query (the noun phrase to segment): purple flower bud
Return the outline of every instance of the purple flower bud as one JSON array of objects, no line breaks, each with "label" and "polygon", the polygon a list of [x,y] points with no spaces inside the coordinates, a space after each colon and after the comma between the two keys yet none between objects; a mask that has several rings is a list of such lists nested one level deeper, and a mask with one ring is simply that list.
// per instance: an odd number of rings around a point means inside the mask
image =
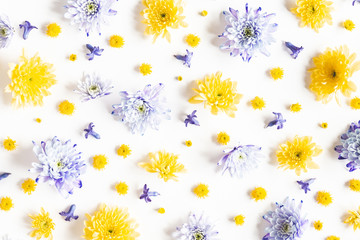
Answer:
[{"label": "purple flower bud", "polygon": [[312,184],[315,180],[315,178],[311,178],[305,181],[298,181],[296,182],[300,185],[301,189],[302,189],[305,191],[305,195],[308,191],[311,191],[309,187],[311,183]]},{"label": "purple flower bud", "polygon": [[101,56],[101,55],[104,50],[105,49],[100,49],[100,47],[98,46],[93,46],[89,44],[86,44],[86,48],[91,52],[86,54],[89,58],[87,59],[90,61],[94,59],[95,55],[97,56]]},{"label": "purple flower bud", "polygon": [[11,176],[11,173],[9,173],[3,172],[5,173],[1,173],[0,176],[0,180],[7,178],[10,174]]},{"label": "purple flower bud", "polygon": [[155,197],[161,195],[157,192],[151,192],[150,193],[149,188],[147,188],[147,184],[144,185],[142,196],[141,194],[140,199],[144,199],[146,203],[153,201],[149,198],[151,197]]},{"label": "purple flower bud", "polygon": [[283,117],[281,113],[279,113],[273,112],[274,116],[275,114],[276,119],[268,123],[268,126],[267,124],[266,128],[268,127],[277,126],[277,128],[278,130],[283,128],[283,125],[286,121]]},{"label": "purple flower bud", "polygon": [[35,29],[39,29],[35,26],[33,26],[29,23],[31,22],[25,21],[24,24],[20,24],[19,27],[21,28],[19,29],[24,28],[23,37],[24,41],[25,40],[27,39],[29,34],[31,30]]},{"label": "purple flower bud", "polygon": [[183,65],[185,65],[189,67],[189,69],[191,65],[191,61],[193,54],[193,52],[190,52],[187,50],[186,49],[187,53],[186,55],[174,55],[175,58],[184,62]]},{"label": "purple flower bud", "polygon": [[73,214],[75,213],[74,212],[76,208],[76,205],[74,204],[72,204],[67,212],[63,211],[59,213],[60,215],[65,217],[65,221],[71,221],[71,219],[77,220],[78,218],[78,216]]},{"label": "purple flower bud", "polygon": [[88,129],[84,129],[85,133],[86,131],[85,138],[87,139],[89,135],[90,135],[97,139],[100,139],[100,135],[93,130],[93,129],[95,125],[91,122],[90,124],[89,122]]},{"label": "purple flower bud", "polygon": [[296,59],[298,55],[303,49],[302,45],[301,47],[297,47],[293,45],[293,44],[289,42],[285,42],[286,47],[290,49],[293,52],[290,55],[295,59]]},{"label": "purple flower bud", "polygon": [[186,128],[188,124],[192,124],[197,126],[201,126],[200,125],[197,119],[196,120],[197,116],[195,114],[197,110],[194,110],[191,114],[187,115],[187,117],[184,121]]}]

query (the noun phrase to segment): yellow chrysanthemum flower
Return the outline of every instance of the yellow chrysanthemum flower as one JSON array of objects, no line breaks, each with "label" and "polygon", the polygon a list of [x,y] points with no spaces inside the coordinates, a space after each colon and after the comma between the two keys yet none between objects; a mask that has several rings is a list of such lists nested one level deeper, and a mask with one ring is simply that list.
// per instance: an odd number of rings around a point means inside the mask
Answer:
[{"label": "yellow chrysanthemum flower", "polygon": [[162,34],[162,37],[167,39],[170,43],[171,38],[168,28],[176,29],[180,27],[178,26],[187,27],[187,24],[184,22],[185,16],[181,16],[183,12],[182,0],[142,0],[143,4],[146,8],[140,14],[145,18],[142,22],[146,25],[145,33],[149,35],[154,35],[153,42]]},{"label": "yellow chrysanthemum flower", "polygon": [[291,9],[291,12],[295,14],[296,16],[300,18],[301,23],[300,24],[301,27],[309,26],[310,27],[317,32],[323,27],[325,23],[332,25],[332,18],[330,13],[333,8],[331,7],[332,3],[331,1],[321,0],[297,0],[296,4],[298,4],[296,8]]},{"label": "yellow chrysanthemum flower", "polygon": [[1,197],[0,205],[0,209],[5,211],[9,211],[13,206],[14,205],[11,198],[9,197],[3,197],[2,199]]},{"label": "yellow chrysanthemum flower", "polygon": [[148,75],[152,73],[152,66],[149,64],[144,63],[140,65],[139,70],[141,74],[145,76],[146,75]]},{"label": "yellow chrysanthemum flower", "polygon": [[16,141],[15,141],[8,137],[8,138],[3,141],[3,146],[7,151],[11,151],[15,150],[17,146]]},{"label": "yellow chrysanthemum flower", "polygon": [[266,198],[267,194],[266,190],[264,188],[260,187],[256,187],[256,188],[252,190],[250,195],[251,195],[252,198],[256,201],[260,200],[264,200]]},{"label": "yellow chrysanthemum flower", "polygon": [[77,55],[76,54],[72,54],[69,56],[69,60],[72,61],[76,61],[77,59]]},{"label": "yellow chrysanthemum flower", "polygon": [[200,13],[202,17],[203,15],[204,17],[208,15],[208,12],[205,10],[204,10]]},{"label": "yellow chrysanthemum flower", "polygon": [[296,136],[292,141],[288,141],[285,143],[280,145],[279,149],[276,153],[278,163],[280,168],[291,169],[295,169],[296,174],[299,176],[302,170],[307,173],[307,168],[315,169],[320,167],[314,162],[313,162],[312,158],[317,156],[323,151],[319,146],[312,142],[312,138],[307,136],[301,137]]},{"label": "yellow chrysanthemum flower", "polygon": [[39,118],[37,118],[34,120],[38,123],[41,123],[43,121]]},{"label": "yellow chrysanthemum flower", "polygon": [[105,155],[95,155],[93,158],[93,167],[98,170],[103,170],[108,163],[107,158]]},{"label": "yellow chrysanthemum flower", "polygon": [[119,182],[115,187],[119,195],[126,195],[128,191],[128,185],[124,182]]},{"label": "yellow chrysanthemum flower", "polygon": [[278,67],[271,69],[270,72],[270,76],[275,80],[282,79],[284,74],[284,70],[282,68]]},{"label": "yellow chrysanthemum flower", "polygon": [[340,238],[336,236],[332,235],[330,236],[329,236],[325,239],[328,240],[340,240]]},{"label": "yellow chrysanthemum flower", "polygon": [[121,155],[124,159],[126,158],[131,154],[131,150],[129,146],[124,144],[123,144],[117,149],[117,153],[120,157]]},{"label": "yellow chrysanthemum flower", "polygon": [[182,81],[183,79],[183,77],[182,76],[178,76],[177,79],[178,81]]},{"label": "yellow chrysanthemum flower", "polygon": [[348,19],[349,20],[344,21],[343,24],[344,28],[349,31],[352,31],[355,27],[355,26],[354,22]]},{"label": "yellow chrysanthemum flower", "polygon": [[135,240],[140,234],[135,230],[138,226],[134,220],[129,218],[129,214],[127,209],[116,208],[110,208],[105,205],[102,205],[99,210],[95,212],[93,216],[86,214],[87,220],[83,223],[85,223],[84,234],[83,238],[90,240],[112,240],[116,239],[129,240]]},{"label": "yellow chrysanthemum flower", "polygon": [[187,147],[191,147],[192,145],[192,141],[191,140],[187,140],[186,142],[185,140],[185,144]]},{"label": "yellow chrysanthemum flower", "polygon": [[245,217],[244,216],[240,214],[240,215],[235,216],[234,218],[235,224],[240,226],[244,224],[245,220]]},{"label": "yellow chrysanthemum flower", "polygon": [[201,183],[197,185],[193,190],[194,194],[199,198],[203,198],[208,197],[209,190],[208,185]]},{"label": "yellow chrysanthemum flower", "polygon": [[325,191],[318,191],[316,197],[316,199],[317,203],[323,205],[323,206],[327,206],[331,204],[332,202],[332,198],[330,193]]},{"label": "yellow chrysanthemum flower", "polygon": [[360,98],[356,97],[352,99],[351,98],[350,104],[351,108],[356,110],[360,109]]},{"label": "yellow chrysanthemum flower", "polygon": [[349,181],[349,188],[353,191],[360,192],[360,180],[356,179],[353,179]]},{"label": "yellow chrysanthemum flower", "polygon": [[29,179],[24,180],[24,181],[21,186],[25,194],[26,192],[29,195],[31,195],[32,192],[35,191],[37,185],[35,181],[34,180],[29,178]]},{"label": "yellow chrysanthemum flower", "polygon": [[188,101],[191,103],[196,104],[204,102],[205,106],[211,106],[211,114],[217,115],[220,110],[224,112],[231,117],[235,117],[235,112],[237,109],[235,105],[239,103],[242,95],[237,93],[236,86],[237,88],[237,83],[233,82],[229,79],[221,80],[222,74],[221,72],[207,76],[206,75],[204,80],[196,80],[199,89],[192,89],[199,94],[194,96]]},{"label": "yellow chrysanthemum flower", "polygon": [[165,213],[165,209],[164,208],[160,208],[156,211],[158,211],[158,213],[163,214]]},{"label": "yellow chrysanthemum flower", "polygon": [[37,215],[30,215],[28,216],[32,218],[32,228],[34,229],[30,234],[31,237],[36,237],[37,240],[41,239],[42,238],[47,238],[51,240],[53,239],[52,230],[56,229],[55,228],[55,223],[53,223],[53,220],[49,217],[49,213],[45,212],[43,208],[41,208],[41,213]]},{"label": "yellow chrysanthemum flower", "polygon": [[23,50],[23,55],[19,59],[19,64],[11,64],[10,69],[8,73],[10,79],[12,80],[10,84],[6,86],[5,91],[12,93],[12,105],[15,107],[24,107],[28,105],[34,106],[43,104],[43,97],[50,95],[49,88],[56,83],[55,76],[52,69],[53,66],[54,65],[42,62],[40,58],[36,55],[30,59],[26,58]]},{"label": "yellow chrysanthemum flower", "polygon": [[223,145],[227,145],[227,144],[230,140],[230,136],[225,132],[220,132],[217,136],[217,141],[218,143]]},{"label": "yellow chrysanthemum flower", "polygon": [[324,122],[320,124],[320,127],[325,129],[328,128],[328,123]]},{"label": "yellow chrysanthemum flower", "polygon": [[200,42],[200,38],[197,36],[193,34],[188,34],[190,35],[187,35],[185,40],[188,45],[192,47],[197,47]]},{"label": "yellow chrysanthemum flower", "polygon": [[290,111],[293,112],[300,112],[302,108],[302,106],[298,103],[290,105]]},{"label": "yellow chrysanthemum flower", "polygon": [[316,221],[313,223],[313,228],[314,226],[315,230],[320,231],[322,229],[323,225],[324,224],[320,221]]},{"label": "yellow chrysanthemum flower", "polygon": [[311,74],[311,82],[309,87],[312,92],[317,96],[317,100],[321,100],[324,104],[325,103],[329,102],[334,94],[338,103],[339,103],[339,98],[338,94],[339,90],[345,97],[350,97],[351,93],[356,90],[356,85],[351,81],[348,80],[354,73],[360,69],[360,61],[355,62],[356,54],[354,53],[350,55],[349,50],[347,46],[342,46],[338,49],[333,50],[328,48],[325,52],[317,57],[314,57],[313,59],[315,67],[308,70]]},{"label": "yellow chrysanthemum flower", "polygon": [[252,107],[254,108],[252,109],[258,110],[256,109],[262,110],[265,106],[266,105],[264,100],[262,100],[264,99],[257,96],[255,98],[250,101],[252,102],[250,102]]},{"label": "yellow chrysanthemum flower", "polygon": [[46,34],[51,37],[57,37],[61,32],[61,28],[58,24],[54,23],[51,23],[53,24],[49,24],[47,27],[47,31]]},{"label": "yellow chrysanthemum flower", "polygon": [[348,223],[349,225],[353,225],[353,229],[354,231],[359,228],[360,228],[360,206],[358,211],[353,211],[349,210],[348,213],[351,215],[345,219],[344,223]]},{"label": "yellow chrysanthemum flower", "polygon": [[59,105],[58,108],[58,109],[61,114],[68,115],[72,115],[75,109],[75,105],[67,100],[62,101]]},{"label": "yellow chrysanthemum flower", "polygon": [[109,40],[109,42],[110,46],[115,48],[119,48],[123,47],[124,43],[124,39],[120,36],[116,35],[112,35]]},{"label": "yellow chrysanthemum flower", "polygon": [[159,173],[159,177],[161,178],[166,182],[171,179],[177,181],[177,177],[175,173],[183,172],[185,171],[184,166],[183,164],[178,163],[177,158],[178,160],[178,155],[175,155],[171,153],[168,153],[164,151],[159,151],[155,153],[149,153],[150,163],[145,163],[143,162],[138,164],[139,166],[143,168],[149,172],[154,173],[158,172]]}]

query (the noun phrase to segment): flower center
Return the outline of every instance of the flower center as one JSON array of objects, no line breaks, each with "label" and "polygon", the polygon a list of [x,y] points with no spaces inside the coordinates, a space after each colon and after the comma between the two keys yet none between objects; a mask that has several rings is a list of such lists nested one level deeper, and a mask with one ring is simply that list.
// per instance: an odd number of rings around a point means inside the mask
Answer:
[{"label": "flower center", "polygon": [[138,110],[140,113],[144,113],[146,109],[147,108],[143,105],[139,105],[141,106],[138,106]]},{"label": "flower center", "polygon": [[1,28],[0,31],[0,36],[5,37],[6,37],[8,32],[7,28]]},{"label": "flower center", "polygon": [[48,221],[45,220],[41,222],[41,227],[40,228],[44,230],[48,229],[49,228],[49,224]]},{"label": "flower center", "polygon": [[332,77],[335,78],[336,76],[336,72],[337,71],[333,70]]},{"label": "flower center", "polygon": [[294,152],[296,153],[294,154],[297,159],[300,160],[301,156],[303,155],[301,151],[296,151],[298,152]]},{"label": "flower center", "polygon": [[88,90],[91,95],[95,95],[99,93],[100,91],[100,90],[99,86],[94,84],[95,85],[91,85],[88,89]]},{"label": "flower center", "polygon": [[247,158],[246,154],[242,152],[240,152],[238,156],[238,160],[242,162],[246,160]]},{"label": "flower center", "polygon": [[63,160],[61,159],[57,161],[56,164],[56,165],[58,169],[62,169],[64,166]]},{"label": "flower center", "polygon": [[254,30],[251,26],[247,26],[243,31],[243,36],[247,39],[254,36]]},{"label": "flower center", "polygon": [[85,12],[87,16],[91,16],[96,14],[98,11],[99,6],[98,5],[95,1],[89,1],[85,6]]},{"label": "flower center", "polygon": [[292,233],[293,231],[293,229],[291,225],[287,222],[285,223],[281,226],[281,230],[284,234],[288,234],[287,235]]},{"label": "flower center", "polygon": [[161,22],[168,22],[170,18],[170,15],[165,11],[167,10],[162,10],[161,12],[160,10],[159,17]]},{"label": "flower center", "polygon": [[192,240],[201,240],[205,239],[204,235],[202,231],[199,230],[195,232],[192,237]]}]

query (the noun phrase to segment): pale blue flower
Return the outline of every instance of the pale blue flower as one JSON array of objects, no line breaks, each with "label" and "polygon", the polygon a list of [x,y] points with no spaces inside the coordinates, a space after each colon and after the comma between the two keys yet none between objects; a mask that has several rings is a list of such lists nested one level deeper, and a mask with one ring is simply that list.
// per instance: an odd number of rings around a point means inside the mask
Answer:
[{"label": "pale blue flower", "polygon": [[174,238],[178,240],[220,240],[217,236],[219,231],[215,230],[215,225],[209,221],[209,219],[202,214],[197,216],[196,214],[191,213],[188,219],[188,222],[179,227],[177,227],[177,231],[173,234]]},{"label": "pale blue flower", "polygon": [[305,195],[308,191],[311,191],[309,187],[311,183],[312,184],[315,180],[315,178],[311,178],[305,181],[303,181],[301,180],[296,182],[300,185],[301,189],[303,189],[305,191]]},{"label": "pale blue flower", "polygon": [[175,58],[181,61],[183,61],[183,65],[185,65],[190,68],[191,66],[191,61],[193,56],[193,52],[191,52],[186,49],[187,54],[183,55],[174,55]]},{"label": "pale blue flower", "polygon": [[283,125],[286,121],[286,119],[284,119],[282,114],[280,113],[273,112],[274,116],[275,114],[275,119],[271,121],[270,121],[266,127],[266,128],[269,127],[277,126],[277,128],[278,130],[283,128]]},{"label": "pale blue flower", "polygon": [[263,237],[263,240],[293,240],[300,239],[309,224],[309,221],[306,217],[301,211],[302,205],[302,201],[296,207],[294,199],[290,200],[287,197],[283,204],[276,203],[276,209],[265,214],[263,218],[271,225],[264,230],[268,233]]},{"label": "pale blue flower", "polygon": [[89,37],[90,32],[94,31],[101,34],[101,25],[108,22],[108,17],[116,15],[117,11],[110,9],[116,0],[68,0],[68,4],[64,7],[68,10],[65,14],[65,18],[71,19],[71,25],[78,25],[80,31],[84,30]]},{"label": "pale blue flower", "polygon": [[30,22],[29,21],[25,21],[24,24],[20,24],[19,27],[21,28],[19,29],[24,28],[23,35],[23,39],[25,40],[27,39],[29,34],[31,30],[35,29],[39,29],[35,26],[32,26]]},{"label": "pale blue flower", "polygon": [[252,57],[258,52],[259,52],[269,57],[270,54],[265,47],[276,41],[271,34],[277,30],[277,23],[270,23],[271,18],[276,15],[274,13],[270,14],[262,13],[260,6],[258,9],[254,10],[248,8],[248,3],[244,6],[246,11],[244,15],[240,15],[239,11],[229,8],[229,12],[223,11],[227,24],[225,28],[225,32],[218,36],[228,40],[220,46],[220,49],[226,50],[230,50],[230,56],[234,57],[238,55],[241,56],[244,61],[249,62]]},{"label": "pale blue flower", "polygon": [[147,184],[145,184],[143,188],[143,192],[140,197],[140,199],[144,199],[146,203],[148,203],[152,201],[150,198],[151,197],[155,197],[160,195],[161,194],[155,191],[148,191],[151,189],[147,187]]},{"label": "pale blue flower", "polygon": [[96,132],[95,132],[93,128],[96,126],[91,122],[91,124],[90,122],[87,129],[84,129],[85,133],[85,138],[87,139],[89,135],[92,136],[97,139],[100,139],[100,135]]},{"label": "pale blue flower", "polygon": [[72,204],[67,212],[65,211],[63,211],[59,213],[60,215],[65,217],[65,221],[71,221],[71,219],[77,220],[79,216],[75,215],[74,214],[75,208],[76,210],[76,205],[74,204]]},{"label": "pale blue flower", "polygon": [[86,164],[81,158],[81,152],[76,151],[76,143],[74,146],[70,140],[63,143],[55,136],[52,140],[42,141],[40,145],[38,145],[34,142],[33,150],[37,157],[40,163],[32,163],[33,168],[29,171],[39,173],[38,177],[36,178],[36,182],[49,182],[50,185],[54,185],[63,197],[67,198],[69,194],[73,194],[74,187],[81,188],[83,184],[79,178],[81,174],[85,173],[86,168]]},{"label": "pale blue flower", "polygon": [[0,49],[3,48],[7,47],[9,44],[10,43],[15,31],[13,27],[11,25],[9,19],[6,15],[0,15]]},{"label": "pale blue flower", "polygon": [[97,56],[101,56],[101,55],[104,50],[105,49],[100,49],[100,47],[98,46],[93,46],[90,44],[86,44],[86,48],[91,52],[86,54],[88,56],[88,60],[90,61],[94,59],[95,55]]},{"label": "pale blue flower", "polygon": [[169,113],[170,111],[165,104],[165,98],[161,96],[161,92],[165,86],[161,83],[154,86],[148,85],[141,91],[136,92],[135,94],[131,94],[124,91],[120,92],[121,100],[120,104],[113,105],[114,110],[112,114],[119,117],[121,121],[128,125],[132,133],[139,133],[143,135],[148,127],[158,130],[159,125],[162,119],[170,119]]},{"label": "pale blue flower", "polygon": [[301,47],[297,47],[291,43],[289,42],[285,42],[285,46],[290,50],[291,50],[292,53],[290,55],[295,59],[297,58],[299,53],[304,49],[301,45]]},{"label": "pale blue flower", "polygon": [[110,81],[106,81],[102,80],[101,76],[95,73],[92,74],[86,74],[82,80],[78,82],[77,88],[79,88],[73,91],[81,95],[82,97],[82,101],[86,101],[102,97],[111,94],[110,90],[113,88]]},{"label": "pale blue flower", "polygon": [[191,114],[187,115],[187,117],[184,121],[186,127],[189,125],[187,124],[197,125],[195,126],[200,126],[199,121],[195,118],[197,118],[196,114],[197,110],[194,110]]},{"label": "pale blue flower", "polygon": [[233,178],[235,176],[241,179],[245,173],[253,169],[257,168],[260,161],[264,156],[261,153],[261,147],[256,146],[252,145],[239,145],[232,149],[224,150],[225,156],[223,156],[217,165],[222,167],[222,171],[223,175],[227,170]]}]

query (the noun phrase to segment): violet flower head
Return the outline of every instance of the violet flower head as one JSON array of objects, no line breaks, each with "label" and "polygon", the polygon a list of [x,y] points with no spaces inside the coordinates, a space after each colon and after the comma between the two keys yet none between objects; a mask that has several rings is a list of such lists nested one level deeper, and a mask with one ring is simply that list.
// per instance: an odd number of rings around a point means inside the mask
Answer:
[{"label": "violet flower head", "polygon": [[106,96],[110,94],[111,94],[111,90],[113,87],[110,81],[106,81],[102,80],[101,76],[95,73],[91,74],[85,74],[82,80],[78,82],[77,88],[73,91],[81,95],[82,99],[83,102],[95,99]]},{"label": "violet flower head", "polygon": [[242,178],[245,173],[253,169],[257,168],[259,161],[264,157],[261,153],[261,147],[256,146],[252,145],[239,145],[232,149],[224,150],[225,155],[221,159],[217,164],[218,166],[222,166],[222,175],[227,171],[230,173],[231,177],[235,177]]},{"label": "violet flower head", "polygon": [[360,0],[354,0],[352,4],[354,7],[355,3],[360,3]]},{"label": "violet flower head", "polygon": [[117,117],[128,126],[133,134],[138,133],[143,135],[149,126],[157,131],[162,119],[171,119],[169,114],[170,110],[166,105],[166,99],[160,94],[165,86],[161,83],[158,84],[152,87],[150,84],[145,86],[144,90],[131,94],[125,91],[120,92],[121,100],[120,104],[114,104],[113,106],[114,110],[113,110],[112,114]]},{"label": "violet flower head", "polygon": [[5,173],[1,173],[0,176],[0,180],[7,178],[10,174],[11,176],[11,173],[3,172]]},{"label": "violet flower head", "polygon": [[352,122],[347,132],[341,135],[340,142],[341,140],[341,145],[337,145],[334,150],[339,153],[338,159],[341,160],[345,160],[349,162],[346,165],[347,168],[349,168],[348,172],[352,172],[360,168],[360,122],[359,120],[358,124]]},{"label": "violet flower head", "polygon": [[89,37],[90,32],[95,31],[101,35],[101,24],[108,24],[108,17],[116,15],[118,11],[111,9],[112,5],[114,4],[116,0],[68,0],[68,4],[64,7],[68,10],[67,11],[64,16],[68,19],[71,19],[71,25],[78,25],[80,31],[84,30]]},{"label": "violet flower head", "polygon": [[223,11],[227,25],[226,24],[225,31],[219,36],[227,39],[220,47],[220,49],[225,50],[230,50],[230,56],[234,57],[238,55],[242,57],[243,61],[249,62],[251,58],[258,52],[270,57],[270,54],[266,48],[269,45],[275,41],[271,34],[276,31],[278,25],[275,23],[270,23],[271,19],[276,15],[273,13],[269,14],[261,12],[261,7],[255,10],[249,9],[246,2],[245,9],[245,13],[240,15],[239,11],[231,8],[227,11]]},{"label": "violet flower head", "polygon": [[151,189],[147,188],[147,184],[145,184],[143,188],[143,192],[141,196],[140,195],[140,199],[144,199],[146,203],[148,203],[152,201],[150,198],[151,197],[155,197],[161,195],[157,192],[153,191],[148,191]]},{"label": "violet flower head", "polygon": [[77,144],[73,145],[70,140],[64,142],[60,141],[56,136],[52,140],[44,141],[43,140],[39,146],[34,142],[33,150],[37,157],[40,163],[32,163],[33,168],[29,171],[40,173],[36,179],[36,182],[49,182],[49,185],[54,185],[60,194],[66,199],[70,194],[73,194],[73,188],[82,188],[82,182],[79,178],[81,174],[85,173],[86,169],[86,163],[81,158],[81,153],[76,150]]},{"label": "violet flower head", "polygon": [[277,126],[277,128],[278,130],[283,128],[283,125],[286,121],[283,117],[281,113],[279,113],[273,112],[274,116],[275,114],[276,119],[269,122],[267,126],[266,125],[266,129],[268,127]]},{"label": "violet flower head", "polygon": [[305,181],[298,181],[296,182],[300,185],[301,189],[302,189],[305,191],[305,195],[308,191],[311,191],[309,187],[311,183],[312,184],[315,180],[315,178],[311,178]]},{"label": "violet flower head", "polygon": [[174,55],[175,58],[179,60],[183,61],[183,65],[185,65],[189,67],[190,69],[191,65],[191,60],[193,56],[193,52],[191,52],[186,49],[187,53],[188,54],[182,55]]},{"label": "violet flower head", "polygon": [[293,45],[293,44],[289,42],[285,42],[285,46],[290,49],[292,53],[290,55],[295,59],[297,58],[299,53],[304,49],[301,45],[301,47],[297,47]]},{"label": "violet flower head", "polygon": [[76,205],[74,204],[72,204],[67,212],[65,211],[63,211],[59,213],[60,215],[65,217],[65,221],[71,221],[71,219],[77,220],[79,216],[75,215],[74,214],[75,208],[76,210]]},{"label": "violet flower head", "polygon": [[217,236],[219,232],[215,229],[216,226],[206,217],[203,215],[196,215],[192,213],[191,213],[188,219],[188,222],[183,224],[182,226],[176,228],[177,231],[173,233],[173,237],[178,240],[220,240]]},{"label": "violet flower head", "polygon": [[198,110],[194,110],[191,114],[187,115],[187,117],[184,121],[186,127],[189,125],[187,124],[197,125],[195,126],[200,126],[200,125],[197,119],[196,120],[197,116],[195,115],[197,111]]},{"label": "violet flower head", "polygon": [[105,49],[100,49],[99,46],[93,46],[89,44],[86,44],[86,48],[91,52],[86,54],[89,58],[87,59],[90,61],[94,59],[95,55],[97,56],[101,56],[101,55],[104,50]]},{"label": "violet flower head", "polygon": [[15,30],[11,25],[9,19],[6,15],[0,15],[0,49],[3,48],[7,47],[10,43],[15,31]]},{"label": "violet flower head", "polygon": [[88,128],[83,130],[87,133],[85,133],[85,138],[87,139],[89,135],[92,136],[97,139],[100,139],[100,135],[93,130],[93,129],[95,125],[91,122],[90,124],[89,122]]},{"label": "violet flower head", "polygon": [[39,29],[35,26],[32,26],[29,21],[25,21],[24,24],[20,24],[19,27],[21,28],[19,29],[24,28],[23,37],[24,41],[25,40],[27,39],[29,34],[31,30],[35,29]]},{"label": "violet flower head", "polygon": [[282,240],[284,239],[289,240],[293,240],[300,239],[307,227],[308,227],[309,221],[306,217],[301,211],[302,205],[302,200],[299,205],[295,206],[295,199],[290,200],[287,197],[283,204],[276,203],[276,209],[265,214],[263,218],[271,225],[264,230],[268,233],[261,240]]}]

